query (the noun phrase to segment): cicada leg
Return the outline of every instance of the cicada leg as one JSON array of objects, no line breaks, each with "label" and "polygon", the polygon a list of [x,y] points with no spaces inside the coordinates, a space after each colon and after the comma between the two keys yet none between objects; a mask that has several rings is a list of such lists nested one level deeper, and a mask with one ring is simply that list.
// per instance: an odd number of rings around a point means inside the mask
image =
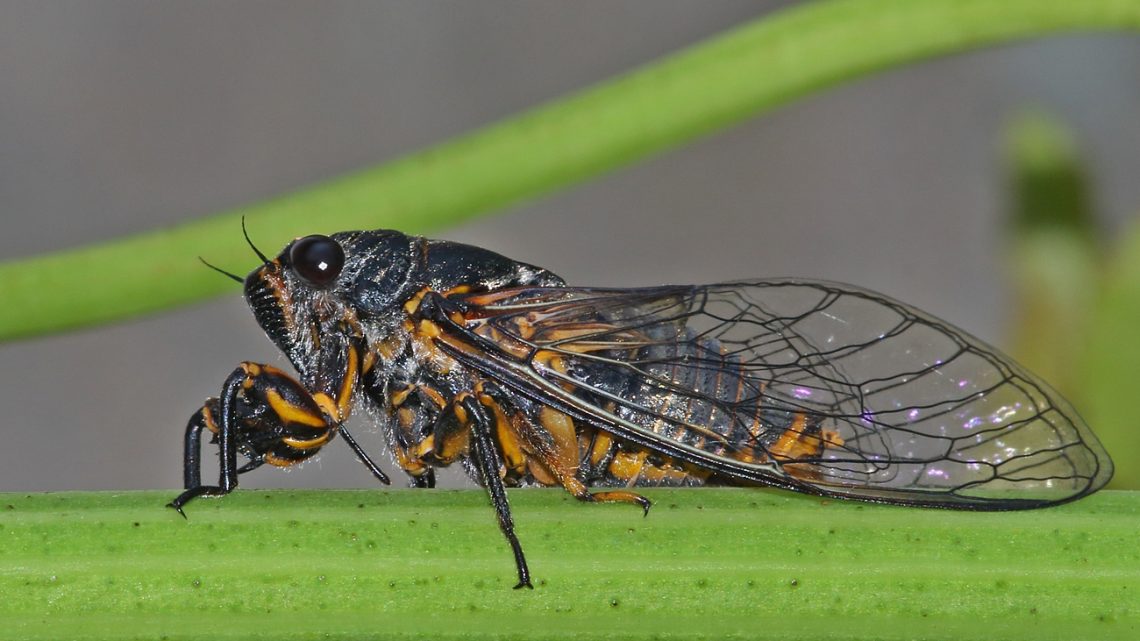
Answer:
[{"label": "cicada leg", "polygon": [[[343,382],[335,387],[340,393],[311,392],[286,373],[272,366],[246,362],[234,370],[226,380],[220,398],[209,400],[189,421],[185,434],[184,471],[185,491],[168,504],[185,517],[182,507],[195,498],[224,496],[237,488],[239,475],[267,463],[284,467],[306,460],[315,454],[339,431],[347,444],[380,482],[387,484],[391,481],[340,425],[347,416],[352,385]],[[219,480],[217,485],[202,485],[200,475],[200,451],[202,430],[214,432],[219,449]],[[238,468],[237,457],[239,450],[251,458],[248,464]],[[344,380],[355,379],[356,371],[350,366],[343,374]]]},{"label": "cicada leg", "polygon": [[523,551],[516,535],[505,488],[500,472],[502,462],[493,442],[492,436],[495,427],[491,419],[481,404],[472,396],[466,396],[456,402],[462,407],[470,426],[473,459],[496,511],[500,528],[507,539],[514,555],[519,579],[515,589],[526,588],[534,589],[530,579],[530,575]]},{"label": "cicada leg", "polygon": [[[483,382],[480,400],[505,426],[500,426],[500,439],[506,449],[524,449],[533,462],[529,470],[540,482],[550,485],[557,483],[579,500],[585,502],[621,502],[634,504],[642,508],[643,514],[647,515],[653,503],[648,498],[633,492],[621,490],[591,492],[577,474],[579,467],[579,449],[575,425],[571,417],[550,407],[543,407],[533,419],[519,422],[513,425],[505,417],[504,407],[510,407],[506,395],[499,387],[489,382]],[[509,441],[524,441],[525,447],[520,443]]]},{"label": "cicada leg", "polygon": [[[390,479],[370,457],[350,434],[342,425],[338,430],[343,439],[361,462],[379,482],[385,485],[390,485]],[[431,484],[434,486],[434,477]]]},{"label": "cicada leg", "polygon": [[[222,420],[219,426],[213,410],[215,404],[209,401],[193,415],[187,425],[184,444],[184,483],[185,491],[167,505],[186,517],[182,507],[198,496],[223,496],[236,488],[238,476],[236,430],[236,403],[240,389],[247,376],[244,367],[237,367],[224,382],[222,394],[218,400]],[[200,484],[200,444],[202,430],[208,428],[218,434],[220,468],[218,485],[211,486]]]}]

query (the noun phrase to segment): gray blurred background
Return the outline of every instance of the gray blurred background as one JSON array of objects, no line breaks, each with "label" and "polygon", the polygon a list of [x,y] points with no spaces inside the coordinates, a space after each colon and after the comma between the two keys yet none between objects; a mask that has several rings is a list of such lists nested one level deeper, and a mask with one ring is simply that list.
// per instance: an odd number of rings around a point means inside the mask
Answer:
[{"label": "gray blurred background", "polygon": [[[161,227],[278,194],[362,166],[395,158],[609,77],[788,3],[728,1],[465,2],[6,2],[0,7],[0,259],[10,259]],[[911,302],[1001,346],[1009,310],[1003,255],[1009,197],[999,149],[1009,121],[1025,107],[1042,107],[1074,128],[1093,174],[1096,205],[1108,229],[1117,231],[1140,210],[1140,39],[1120,34],[1048,39],[911,66],[824,93],[643,164],[483,220],[437,233],[548,267],[578,285],[639,285],[792,275],[854,282]],[[184,422],[241,359],[282,363],[234,290],[234,296],[112,327],[0,346],[0,491],[180,487]],[[339,442],[300,471],[260,470],[242,478],[243,486],[373,486],[370,476]],[[373,450],[382,449],[378,437],[358,425],[358,437]]]}]

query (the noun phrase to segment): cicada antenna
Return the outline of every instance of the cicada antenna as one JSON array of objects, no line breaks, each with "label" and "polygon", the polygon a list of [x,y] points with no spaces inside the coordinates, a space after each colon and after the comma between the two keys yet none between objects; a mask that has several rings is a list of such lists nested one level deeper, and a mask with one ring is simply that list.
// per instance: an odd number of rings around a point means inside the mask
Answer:
[{"label": "cicada antenna", "polygon": [[263,262],[263,264],[268,264],[270,261],[254,244],[250,238],[245,223],[245,217],[241,216],[241,224],[244,237],[248,244]]},{"label": "cicada antenna", "polygon": [[239,283],[244,283],[244,279],[232,273],[213,265],[200,256],[199,255],[199,260],[206,266],[213,270],[226,276]]}]

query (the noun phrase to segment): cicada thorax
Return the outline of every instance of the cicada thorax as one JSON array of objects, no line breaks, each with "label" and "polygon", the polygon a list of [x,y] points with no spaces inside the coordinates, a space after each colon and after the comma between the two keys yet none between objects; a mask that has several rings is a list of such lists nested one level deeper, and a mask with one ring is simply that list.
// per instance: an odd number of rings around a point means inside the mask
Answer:
[{"label": "cicada thorax", "polygon": [[576,473],[578,466],[578,441],[574,423],[564,414],[509,393],[494,381],[458,364],[441,350],[437,342],[444,339],[439,327],[420,313],[419,303],[432,290],[424,290],[405,303],[401,331],[372,346],[379,366],[365,379],[365,392],[386,416],[387,433],[390,448],[398,465],[415,479],[428,474],[430,469],[465,461],[471,454],[471,419],[463,405],[465,401],[475,401],[485,410],[494,426],[493,439],[502,464],[501,475],[505,483],[512,486],[538,485],[565,485]]}]

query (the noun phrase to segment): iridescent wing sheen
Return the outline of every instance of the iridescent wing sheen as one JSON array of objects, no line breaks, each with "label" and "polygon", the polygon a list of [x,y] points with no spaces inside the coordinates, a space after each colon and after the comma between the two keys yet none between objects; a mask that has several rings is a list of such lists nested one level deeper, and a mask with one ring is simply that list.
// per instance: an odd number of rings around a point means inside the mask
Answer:
[{"label": "iridescent wing sheen", "polygon": [[448,349],[456,358],[539,402],[548,404],[628,441],[739,481],[752,481],[829,496],[968,509],[1018,509],[1063,502],[1094,492],[1110,479],[1113,467],[1106,452],[1072,406],[1048,385],[993,348],[934,317],[879,294],[840,284],[795,279],[635,289],[520,288],[448,299],[459,306],[463,323],[453,320],[448,332],[469,347]]}]

